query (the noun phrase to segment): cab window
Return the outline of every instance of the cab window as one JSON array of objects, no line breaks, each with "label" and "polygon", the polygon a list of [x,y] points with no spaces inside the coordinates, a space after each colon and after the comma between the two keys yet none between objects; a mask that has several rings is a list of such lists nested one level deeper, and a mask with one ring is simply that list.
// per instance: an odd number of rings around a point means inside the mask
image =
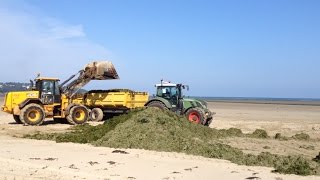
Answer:
[{"label": "cab window", "polygon": [[42,82],[42,92],[46,94],[54,94],[54,81],[49,81],[45,80],[43,81]]},{"label": "cab window", "polygon": [[173,97],[177,96],[177,88],[175,87],[171,87],[171,96]]},{"label": "cab window", "polygon": [[158,97],[162,97],[166,99],[176,98],[178,94],[177,89],[176,87],[158,87],[157,91],[157,95]]},{"label": "cab window", "polygon": [[55,82],[55,95],[60,95],[60,90],[58,82]]}]

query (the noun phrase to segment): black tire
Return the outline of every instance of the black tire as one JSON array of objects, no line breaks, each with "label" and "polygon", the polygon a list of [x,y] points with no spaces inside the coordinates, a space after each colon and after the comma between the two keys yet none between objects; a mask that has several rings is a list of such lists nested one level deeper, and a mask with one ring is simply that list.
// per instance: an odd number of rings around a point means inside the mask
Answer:
[{"label": "black tire", "polygon": [[205,120],[204,117],[205,119],[205,113],[203,109],[195,107],[197,108],[192,108],[188,109],[186,113],[185,114],[188,120],[191,122],[198,124],[203,124]]},{"label": "black tire", "polygon": [[159,101],[153,101],[149,103],[148,102],[147,107],[153,107],[158,108],[162,110],[168,110],[168,107],[165,107],[167,106],[163,103]]},{"label": "black tire", "polygon": [[21,120],[20,119],[19,115],[13,115],[13,117],[16,123],[18,124],[22,124]]},{"label": "black tire", "polygon": [[213,118],[212,117],[208,119],[207,119],[206,123],[203,125],[207,126],[211,126],[210,125],[212,122]]},{"label": "black tire", "polygon": [[25,106],[25,107],[21,109],[20,115],[19,117],[22,123],[26,125],[41,125],[43,122],[45,118],[45,112],[42,106],[41,106],[38,104],[32,103]]},{"label": "black tire", "polygon": [[102,109],[98,108],[94,108],[91,110],[90,119],[93,121],[98,122],[103,120],[104,115]]},{"label": "black tire", "polygon": [[73,125],[82,124],[86,123],[88,121],[89,117],[89,112],[87,108],[81,105],[76,105],[71,108],[69,113],[66,118],[69,123]]},{"label": "black tire", "polygon": [[69,124],[69,123],[66,118],[53,118],[53,120],[55,123],[64,124]]}]

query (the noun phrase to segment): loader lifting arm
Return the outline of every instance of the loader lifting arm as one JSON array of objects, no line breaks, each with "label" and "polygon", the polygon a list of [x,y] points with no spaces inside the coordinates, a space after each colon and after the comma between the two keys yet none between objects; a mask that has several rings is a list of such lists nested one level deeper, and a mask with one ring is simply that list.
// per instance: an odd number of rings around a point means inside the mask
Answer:
[{"label": "loader lifting arm", "polygon": [[77,73],[73,75],[65,81],[60,85],[61,92],[67,96],[68,98],[72,98],[81,88],[87,84],[92,80],[102,80],[115,79],[119,79],[119,77],[112,63],[108,61],[100,61],[98,62],[94,62],[87,64],[84,68]]}]

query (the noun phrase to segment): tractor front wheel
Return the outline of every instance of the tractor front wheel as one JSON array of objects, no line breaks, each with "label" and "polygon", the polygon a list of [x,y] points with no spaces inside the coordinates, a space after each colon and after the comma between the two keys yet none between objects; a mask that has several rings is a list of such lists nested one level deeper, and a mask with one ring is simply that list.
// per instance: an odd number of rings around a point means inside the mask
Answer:
[{"label": "tractor front wheel", "polygon": [[19,117],[22,123],[26,125],[41,125],[43,122],[45,118],[45,112],[42,106],[39,105],[34,103],[32,103],[25,106],[25,107],[21,109],[21,112]]},{"label": "tractor front wheel", "polygon": [[212,117],[210,118],[209,118],[205,124],[205,126],[210,126],[211,123],[213,119]]},{"label": "tractor front wheel", "polygon": [[69,114],[66,118],[69,123],[75,125],[79,124],[83,124],[88,121],[89,116],[89,112],[87,108],[81,105],[76,105],[71,108]]},{"label": "tractor front wheel", "polygon": [[197,124],[202,124],[204,121],[205,114],[203,110],[199,108],[193,108],[189,109],[186,113],[186,116],[189,121]]}]

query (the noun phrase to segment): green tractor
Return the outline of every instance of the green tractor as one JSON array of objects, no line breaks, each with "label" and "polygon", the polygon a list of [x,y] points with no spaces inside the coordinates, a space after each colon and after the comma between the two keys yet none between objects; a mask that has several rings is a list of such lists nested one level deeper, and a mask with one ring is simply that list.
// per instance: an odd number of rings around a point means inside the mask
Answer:
[{"label": "green tractor", "polygon": [[147,102],[146,105],[148,107],[156,107],[163,110],[170,110],[180,115],[185,115],[189,121],[197,124],[201,124],[207,126],[209,126],[212,121],[212,117],[214,113],[211,112],[207,107],[207,102],[202,100],[195,99],[189,98],[184,98],[183,93],[182,95],[182,90],[185,89],[189,90],[189,86],[180,84],[175,84],[161,80],[161,84],[156,84],[155,86],[157,90],[156,95]]}]

